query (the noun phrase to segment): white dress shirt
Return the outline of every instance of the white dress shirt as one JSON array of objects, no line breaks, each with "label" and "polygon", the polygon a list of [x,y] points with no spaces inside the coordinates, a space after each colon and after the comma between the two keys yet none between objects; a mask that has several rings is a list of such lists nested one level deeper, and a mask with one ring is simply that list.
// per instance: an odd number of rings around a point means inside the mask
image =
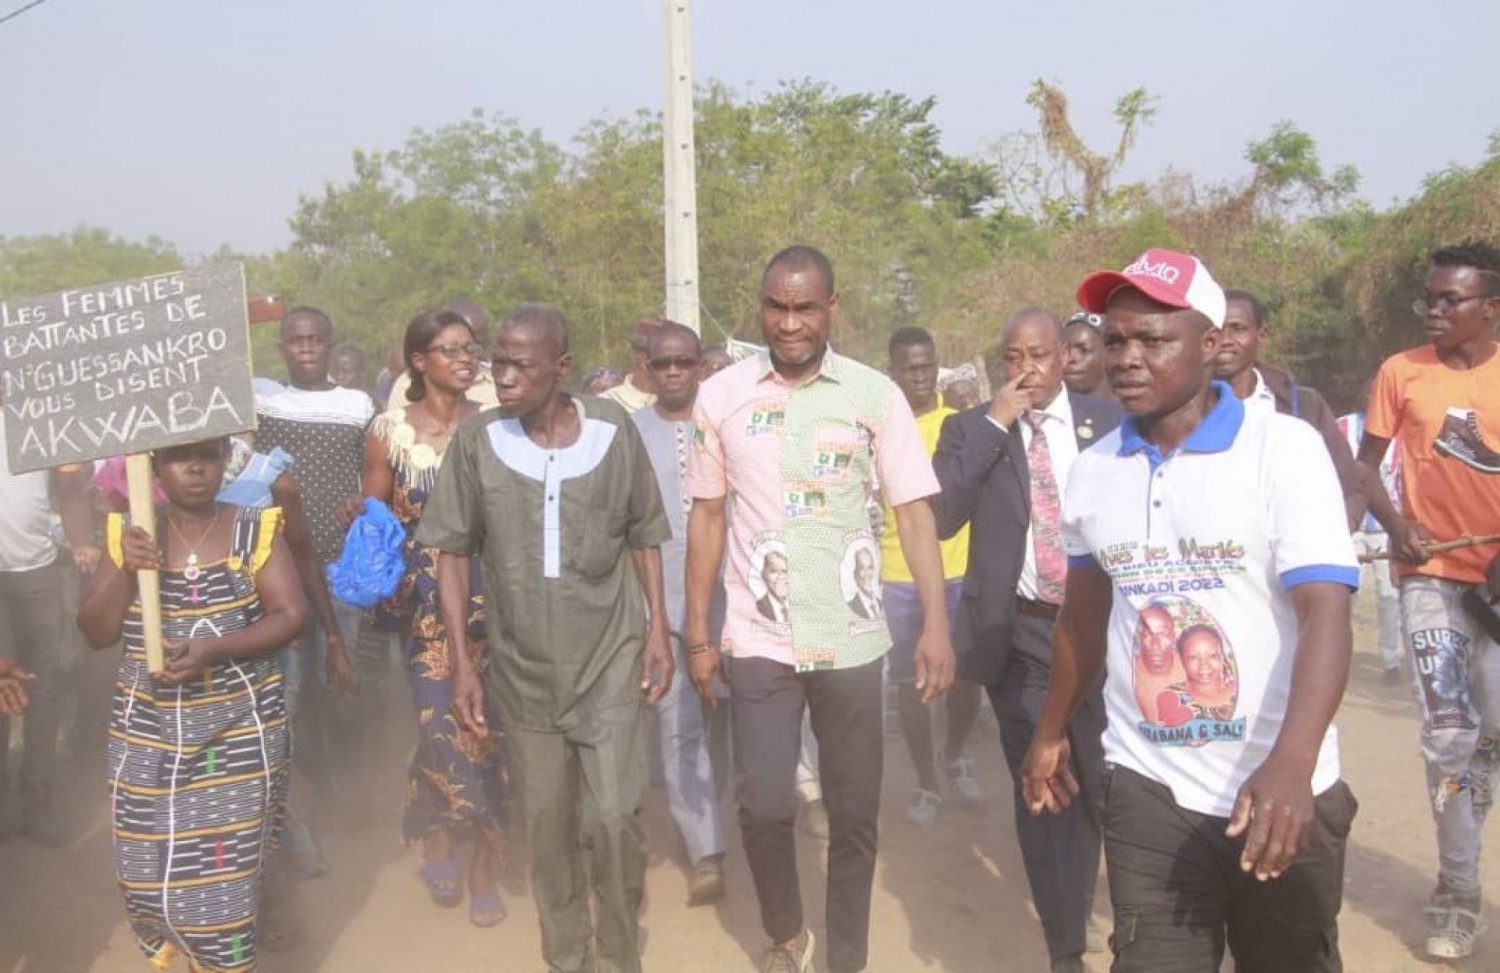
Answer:
[{"label": "white dress shirt", "polygon": [[[1070,398],[1065,389],[1061,389],[1051,402],[1040,411],[1043,417],[1042,428],[1050,455],[1060,498],[1066,495],[1069,474],[1079,453]],[[1023,564],[1017,587],[1017,593],[1024,598],[1038,601],[1037,570],[1034,546],[1034,533],[1028,521]],[[1031,424],[1023,414],[1017,421],[1021,433],[1023,450],[1029,449],[1034,432]]]}]

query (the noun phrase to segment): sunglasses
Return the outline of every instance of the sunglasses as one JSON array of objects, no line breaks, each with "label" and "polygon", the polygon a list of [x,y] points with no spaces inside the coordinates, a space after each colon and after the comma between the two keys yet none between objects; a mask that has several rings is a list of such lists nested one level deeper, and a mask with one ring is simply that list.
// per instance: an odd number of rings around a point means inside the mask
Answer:
[{"label": "sunglasses", "polygon": [[692,370],[699,366],[701,359],[697,357],[683,356],[669,356],[649,359],[647,364],[652,371],[665,371],[675,368],[681,370]]}]

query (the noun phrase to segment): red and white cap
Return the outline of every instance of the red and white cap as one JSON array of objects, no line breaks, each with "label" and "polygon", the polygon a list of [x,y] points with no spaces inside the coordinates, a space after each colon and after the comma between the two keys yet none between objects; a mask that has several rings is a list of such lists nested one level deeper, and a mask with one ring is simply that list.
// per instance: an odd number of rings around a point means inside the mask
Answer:
[{"label": "red and white cap", "polygon": [[1204,315],[1218,328],[1223,328],[1226,312],[1226,299],[1222,289],[1202,262],[1192,255],[1170,250],[1153,248],[1147,251],[1120,272],[1100,271],[1088,276],[1078,287],[1077,300],[1080,307],[1094,313],[1105,313],[1109,298],[1121,287],[1134,287],[1153,300],[1171,307],[1196,310]]}]

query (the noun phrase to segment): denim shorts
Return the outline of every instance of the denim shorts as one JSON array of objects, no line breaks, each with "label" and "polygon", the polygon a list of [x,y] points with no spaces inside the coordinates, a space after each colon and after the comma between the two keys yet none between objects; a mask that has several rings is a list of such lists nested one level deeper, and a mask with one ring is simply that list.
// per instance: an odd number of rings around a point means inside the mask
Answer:
[{"label": "denim shorts", "polygon": [[[892,681],[902,682],[915,680],[915,648],[923,626],[924,619],[915,582],[885,582],[881,585],[892,645],[889,655],[889,676]],[[956,616],[961,606],[963,579],[949,579],[945,585],[945,595],[950,631],[956,627]]]}]

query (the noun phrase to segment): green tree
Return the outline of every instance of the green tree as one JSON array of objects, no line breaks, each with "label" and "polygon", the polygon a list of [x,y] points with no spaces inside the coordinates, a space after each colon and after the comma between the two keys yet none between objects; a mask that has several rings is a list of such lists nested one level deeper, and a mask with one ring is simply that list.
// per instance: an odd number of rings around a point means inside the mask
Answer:
[{"label": "green tree", "polygon": [[142,241],[130,241],[101,228],[80,227],[66,234],[13,237],[0,237],[0,298],[8,300],[93,284],[107,283],[176,270],[184,266],[184,260],[170,243],[155,237]]}]

